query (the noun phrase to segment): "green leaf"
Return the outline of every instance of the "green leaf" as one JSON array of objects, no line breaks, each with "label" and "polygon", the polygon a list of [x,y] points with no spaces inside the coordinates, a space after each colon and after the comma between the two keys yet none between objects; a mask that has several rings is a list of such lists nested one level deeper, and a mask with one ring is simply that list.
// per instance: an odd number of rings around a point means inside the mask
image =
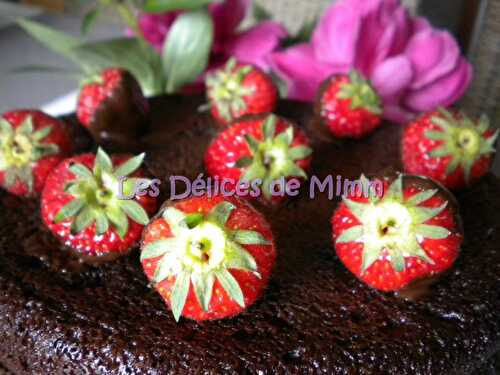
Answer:
[{"label": "green leaf", "polygon": [[259,163],[255,163],[250,166],[245,172],[243,176],[241,177],[240,181],[243,182],[251,182],[259,178],[262,178],[266,173],[266,169],[263,165]]},{"label": "green leaf", "polygon": [[419,224],[416,228],[416,233],[417,233],[425,238],[438,240],[447,238],[451,233],[448,229],[439,226],[433,225]]},{"label": "green leaf", "polygon": [[389,187],[389,188],[385,197],[385,199],[393,199],[401,202],[403,199],[403,179],[402,175],[399,175],[392,183]]},{"label": "green leaf", "polygon": [[172,289],[171,306],[174,317],[176,321],[178,321],[182,313],[186,300],[189,291],[190,283],[190,274],[187,272],[182,272],[176,276],[176,280]]},{"label": "green leaf", "polygon": [[204,311],[208,311],[212,295],[215,278],[211,272],[205,275],[196,273],[191,275],[191,279],[193,283],[195,294],[200,305]]},{"label": "green leaf", "polygon": [[2,117],[0,117],[0,134],[5,135],[3,136],[11,135],[13,134],[13,130],[11,124],[6,120]]},{"label": "green leaf", "polygon": [[81,67],[84,66],[83,62],[79,60],[75,54],[73,49],[77,47],[82,43],[81,40],[70,35],[49,27],[37,22],[24,19],[19,19],[18,22],[19,26],[25,30],[28,34],[48,48],[66,58],[71,60]]},{"label": "green leaf", "polygon": [[259,232],[250,230],[236,230],[232,232],[232,236],[234,241],[240,244],[247,245],[269,245],[272,243],[265,239]]},{"label": "green leaf", "polygon": [[106,213],[108,218],[111,222],[116,230],[119,236],[123,239],[126,235],[128,231],[129,225],[128,217],[127,216],[122,209],[116,207],[112,209],[107,209]]},{"label": "green leaf", "polygon": [[212,208],[212,209],[208,215],[208,220],[212,221],[216,223],[221,227],[225,227],[226,223],[228,220],[232,212],[236,208],[231,202],[223,201]]},{"label": "green leaf", "polygon": [[258,140],[253,137],[253,136],[249,134],[245,134],[244,137],[247,144],[251,152],[254,154],[258,151],[259,145],[260,144]]},{"label": "green leaf", "polygon": [[212,18],[206,9],[184,13],[177,18],[172,26],[166,39],[162,54],[163,67],[166,78],[166,92],[171,93],[175,92],[184,85],[195,81],[198,76],[204,71],[207,66],[213,39],[214,28]]},{"label": "green leaf", "polygon": [[96,233],[100,235],[101,235],[107,232],[109,228],[109,221],[105,213],[101,211],[102,212],[96,212],[95,214],[96,228]]},{"label": "green leaf", "polygon": [[276,129],[276,125],[277,119],[275,115],[269,115],[264,122],[263,127],[263,131],[264,139],[269,140],[273,139],[275,134]]},{"label": "green leaf", "polygon": [[24,133],[29,135],[29,134],[33,133],[34,128],[33,127],[32,117],[30,116],[28,116],[23,122],[16,130],[18,132]]},{"label": "green leaf", "polygon": [[91,225],[93,223],[95,218],[94,213],[91,209],[87,207],[82,210],[76,217],[71,227],[71,232],[72,234],[76,234],[80,233],[85,229]]},{"label": "green leaf", "polygon": [[96,8],[89,10],[84,16],[81,26],[81,33],[84,35],[88,34],[90,30],[94,25],[98,18],[100,14],[100,9]]},{"label": "green leaf", "polygon": [[362,221],[363,216],[366,209],[366,205],[367,204],[358,202],[345,198],[343,198],[343,202],[349,209],[354,215],[358,220]]},{"label": "green leaf", "polygon": [[173,238],[168,239],[160,240],[148,244],[141,250],[140,260],[143,261],[147,259],[155,258],[163,255],[168,252],[170,252],[174,249],[176,240]]},{"label": "green leaf", "polygon": [[362,273],[366,272],[367,269],[374,263],[378,260],[381,254],[383,248],[381,247],[373,247],[372,248],[370,244],[365,243],[362,255]]},{"label": "green leaf", "polygon": [[200,213],[191,213],[193,214],[188,214],[185,219],[185,222],[188,228],[190,228],[190,229],[195,227],[204,219],[204,215]]},{"label": "green leaf", "polygon": [[131,174],[137,170],[141,165],[142,164],[145,157],[145,153],[143,153],[139,155],[132,158],[131,158],[124,163],[122,164],[115,170],[114,175],[117,177],[125,177]]},{"label": "green leaf", "polygon": [[391,259],[391,264],[394,270],[394,271],[399,273],[404,271],[405,269],[405,259],[401,252],[397,251],[393,251],[390,253]]},{"label": "green leaf", "polygon": [[434,158],[443,157],[451,154],[451,153],[446,144],[442,144],[444,145],[439,146],[429,153],[429,157],[430,156]]},{"label": "green leaf", "polygon": [[104,171],[110,173],[112,173],[113,169],[113,165],[111,159],[107,153],[100,147],[99,146],[96,156],[94,164],[94,173],[97,174],[101,172],[99,171]]},{"label": "green leaf", "polygon": [[415,223],[420,223],[418,224],[424,223],[432,218],[436,217],[438,215],[446,208],[447,204],[447,202],[444,203],[444,204],[438,207],[419,207],[411,209],[413,216],[414,214],[414,219]]},{"label": "green leaf", "polygon": [[308,147],[304,146],[298,146],[291,148],[288,153],[288,155],[291,159],[295,161],[297,160],[301,160],[305,159],[311,155],[312,153],[312,149]]},{"label": "green leaf", "polygon": [[437,189],[428,189],[430,190],[425,190],[410,197],[405,203],[409,206],[417,206],[426,201],[435,195],[438,191]]},{"label": "green leaf", "polygon": [[47,126],[37,131],[32,134],[32,138],[35,140],[40,141],[48,136],[52,131],[52,127],[51,126]]},{"label": "green leaf", "polygon": [[237,168],[245,168],[251,165],[253,161],[253,158],[249,157],[242,157],[236,161],[235,166]]},{"label": "green leaf", "polygon": [[290,146],[293,141],[294,135],[294,130],[293,126],[290,126],[280,133],[275,137],[275,143],[282,143],[285,145]]},{"label": "green leaf", "polygon": [[342,232],[341,235],[337,238],[336,243],[347,243],[352,242],[357,240],[362,236],[364,232],[362,224],[357,226],[354,226]]},{"label": "green leaf", "polygon": [[79,163],[75,163],[69,167],[69,170],[75,175],[80,178],[87,179],[93,178],[93,175],[91,171],[84,165]]},{"label": "green leaf", "polygon": [[65,220],[78,214],[83,207],[84,206],[84,202],[78,199],[73,199],[75,200],[72,200],[61,208],[54,218],[54,223],[59,223]]},{"label": "green leaf", "polygon": [[460,158],[452,158],[448,164],[445,171],[445,174],[448,175],[452,174],[458,167],[460,164]]},{"label": "green leaf", "polygon": [[225,269],[216,272],[215,274],[219,282],[223,288],[234,301],[238,303],[241,307],[245,308],[243,293],[237,281],[231,273]]},{"label": "green leaf", "polygon": [[226,268],[231,269],[237,269],[244,270],[252,272],[256,272],[257,268],[256,262],[253,256],[241,246],[234,242],[230,241],[228,244],[225,264]]},{"label": "green leaf", "polygon": [[443,132],[439,131],[433,131],[429,130],[424,133],[425,137],[432,140],[443,140],[446,136],[447,135]]},{"label": "green leaf", "polygon": [[141,205],[137,202],[133,200],[123,200],[119,203],[122,209],[128,217],[137,223],[143,225],[147,225],[149,222],[149,216]]},{"label": "green leaf", "polygon": [[159,94],[163,93],[164,79],[161,62],[161,57],[152,47],[136,38],[117,38],[115,39],[96,42],[83,43],[74,49],[73,52],[80,61],[91,67],[89,74],[95,74],[108,67],[120,67],[130,72],[138,81],[146,96]]},{"label": "green leaf", "polygon": [[222,0],[144,0],[142,7],[142,11],[149,13],[159,13],[175,11],[182,10],[193,10],[204,6],[214,2],[218,2]]}]

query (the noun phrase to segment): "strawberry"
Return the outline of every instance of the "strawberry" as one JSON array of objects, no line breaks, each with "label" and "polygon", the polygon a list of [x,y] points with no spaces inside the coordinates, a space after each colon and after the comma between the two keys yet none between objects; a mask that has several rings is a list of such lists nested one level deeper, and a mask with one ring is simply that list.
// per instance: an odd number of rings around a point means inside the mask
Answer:
[{"label": "strawberry", "polygon": [[285,119],[270,114],[254,116],[250,118],[242,119],[223,131],[210,145],[205,156],[205,164],[208,174],[221,180],[228,179],[228,188],[233,188],[239,183],[251,183],[261,179],[264,199],[272,200],[271,182],[284,177],[288,179],[295,178],[307,179],[306,170],[310,168],[312,151],[309,145],[309,141],[301,130],[295,127]]},{"label": "strawberry", "polygon": [[355,275],[370,286],[385,291],[399,290],[416,280],[431,277],[442,273],[451,267],[458,255],[463,238],[463,234],[456,202],[451,194],[439,184],[427,178],[407,175],[400,175],[391,181],[387,178],[383,180],[383,194],[377,194],[367,186],[368,180],[362,176],[361,180],[367,194],[357,194],[353,192],[344,198],[332,217],[333,239],[337,255],[346,267]]},{"label": "strawberry", "polygon": [[82,125],[89,129],[93,135],[99,139],[118,138],[125,136],[135,137],[141,134],[148,121],[149,111],[149,106],[136,79],[128,71],[118,68],[109,68],[104,70],[98,75],[86,81],[81,90],[77,107],[77,116]]},{"label": "strawberry", "polygon": [[34,110],[18,110],[5,113],[0,118],[0,185],[15,195],[28,196],[39,194],[43,188],[47,176],[52,169],[63,160],[65,156],[72,152],[73,146],[71,139],[66,130],[64,123],[40,111]]},{"label": "strawberry", "polygon": [[474,121],[462,113],[455,111],[448,111],[443,108],[424,115],[406,127],[402,139],[402,157],[405,171],[409,173],[424,175],[435,179],[450,189],[456,189],[471,185],[482,177],[490,170],[494,157],[496,140],[498,136],[498,130],[493,130],[490,126],[489,120],[484,116],[478,121]]},{"label": "strawberry", "polygon": [[[148,213],[153,213],[156,208],[156,199],[149,196],[137,196],[133,199],[125,199],[119,195],[122,188],[124,196],[131,195],[132,187],[143,174],[140,166],[144,158],[144,154],[131,158],[124,155],[110,157],[100,148],[96,154],[85,154],[64,160],[48,177],[41,197],[41,211],[43,220],[50,230],[65,243],[83,255],[92,257],[125,253],[140,238],[142,230],[149,220]],[[122,187],[119,186],[119,177],[132,177],[125,180]]]},{"label": "strawberry", "polygon": [[234,59],[230,59],[225,67],[208,76],[206,80],[207,96],[213,117],[222,125],[227,125],[236,119],[244,115],[253,114],[265,113],[274,111],[278,97],[278,91],[270,76],[269,76],[255,66],[239,64]]},{"label": "strawberry", "polygon": [[218,319],[236,315],[252,304],[262,295],[275,261],[276,253],[271,230],[264,217],[240,198],[219,196],[209,197],[205,195],[174,202],[168,202],[163,211],[144,230],[141,251],[141,260],[145,273],[172,311],[176,322],[182,316],[199,321]]},{"label": "strawberry", "polygon": [[334,136],[342,138],[360,138],[370,133],[380,125],[382,112],[381,105],[381,100],[370,83],[366,80],[356,71],[352,71],[349,75],[335,75],[326,80],[322,85],[319,91],[316,103],[315,109],[322,122],[330,131]]}]

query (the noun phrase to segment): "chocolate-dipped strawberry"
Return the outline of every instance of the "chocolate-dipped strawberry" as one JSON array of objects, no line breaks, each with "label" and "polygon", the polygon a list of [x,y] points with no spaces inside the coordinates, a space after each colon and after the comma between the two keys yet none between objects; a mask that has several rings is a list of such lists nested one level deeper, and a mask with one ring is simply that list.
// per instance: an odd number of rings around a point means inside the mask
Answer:
[{"label": "chocolate-dipped strawberry", "polygon": [[98,143],[103,144],[117,150],[129,151],[137,145],[137,138],[145,132],[149,122],[149,104],[145,98],[138,82],[128,71],[118,68],[109,68],[104,70],[98,75],[89,79],[82,87],[78,101],[77,116],[82,125],[88,128]]},{"label": "chocolate-dipped strawberry", "polygon": [[13,194],[21,196],[30,196],[39,194],[43,188],[47,176],[62,160],[73,151],[73,143],[63,122],[37,110],[15,110],[3,114],[0,118],[0,185]]},{"label": "chocolate-dipped strawberry", "polygon": [[86,257],[113,257],[126,253],[140,238],[143,227],[149,222],[149,215],[154,213],[157,207],[155,196],[133,194],[139,181],[145,182],[141,165],[144,158],[144,153],[133,158],[126,155],[115,155],[111,158],[100,148],[96,154],[84,154],[64,160],[48,177],[41,197],[41,209],[42,219],[51,231],[65,244],[73,248],[77,254]]},{"label": "chocolate-dipped strawberry", "polygon": [[298,183],[302,179],[307,179],[307,172],[310,166],[312,150],[309,146],[309,141],[303,131],[293,125],[285,119],[271,114],[267,114],[242,118],[218,135],[208,148],[205,157],[205,164],[208,174],[221,180],[228,179],[228,188],[234,188],[237,184],[245,183],[255,187],[254,182],[259,182],[258,191],[267,202],[279,198],[277,194],[273,194],[273,182],[283,178],[287,180],[295,179]]},{"label": "chocolate-dipped strawberry", "polygon": [[405,171],[409,173],[424,175],[435,179],[450,189],[456,189],[469,186],[483,177],[490,170],[496,151],[496,142],[499,134],[498,130],[491,126],[486,115],[475,121],[459,111],[441,109],[425,114],[413,122],[405,129],[402,139],[402,157]]},{"label": "chocolate-dipped strawberry", "polygon": [[[455,199],[447,190],[437,183],[427,178],[407,175],[400,175],[394,179],[383,179],[383,193],[375,192],[373,188],[365,188],[369,194],[360,194],[352,193],[344,199],[332,217],[333,240],[338,257],[350,271],[367,284],[383,291],[392,291],[399,290],[418,280],[434,277],[451,268],[458,255],[463,238],[463,233]],[[365,187],[369,182],[363,176],[361,180]]]},{"label": "chocolate-dipped strawberry", "polygon": [[243,200],[233,197],[216,196],[211,198],[205,195],[175,202],[168,202],[159,216],[144,229],[141,256],[141,260],[145,273],[172,311],[175,319],[179,320],[181,315],[198,321],[218,319],[236,315],[252,304],[262,295],[275,261],[276,255],[271,229],[264,217]]}]

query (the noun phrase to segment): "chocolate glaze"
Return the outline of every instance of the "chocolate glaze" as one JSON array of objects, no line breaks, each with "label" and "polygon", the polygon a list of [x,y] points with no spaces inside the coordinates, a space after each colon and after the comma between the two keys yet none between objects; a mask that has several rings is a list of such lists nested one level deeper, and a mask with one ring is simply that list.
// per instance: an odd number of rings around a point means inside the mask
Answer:
[{"label": "chocolate glaze", "polygon": [[136,150],[140,147],[138,141],[141,136],[146,132],[149,121],[149,106],[136,79],[130,73],[125,72],[119,85],[113,92],[99,107],[93,117],[90,130],[96,142],[108,149],[115,151],[123,151],[132,152]]},{"label": "chocolate glaze", "polygon": [[[305,193],[276,207],[259,206],[272,224],[278,246],[278,261],[264,298],[233,319],[201,323],[182,319],[177,325],[155,290],[149,288],[135,249],[126,257],[100,265],[73,267],[67,252],[41,225],[36,204],[0,193],[0,362],[16,373],[162,374],[175,373],[244,374],[248,373],[409,374],[477,374],[480,368],[491,369],[491,358],[500,348],[500,183],[496,177],[489,175],[476,186],[459,194],[466,236],[462,252],[454,269],[417,301],[409,301],[370,289],[346,271],[332,251],[330,217],[337,203],[322,193],[311,201]],[[194,179],[203,169],[203,154],[208,143],[218,130],[206,116],[195,111],[203,98],[163,97],[152,100],[152,126],[143,139],[143,148],[148,151],[147,164],[155,176],[184,175]],[[360,173],[373,174],[386,169],[399,167],[398,138],[401,128],[387,124],[363,141],[324,141],[310,124],[310,107],[298,103],[282,101],[277,112],[305,126],[311,138],[315,152],[312,172],[320,177],[333,173],[356,179]]]}]

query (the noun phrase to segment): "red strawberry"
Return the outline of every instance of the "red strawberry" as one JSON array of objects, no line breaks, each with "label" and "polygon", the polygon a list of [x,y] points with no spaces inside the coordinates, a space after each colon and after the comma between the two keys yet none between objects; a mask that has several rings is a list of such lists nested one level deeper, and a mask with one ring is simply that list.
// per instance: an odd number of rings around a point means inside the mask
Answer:
[{"label": "red strawberry", "polygon": [[326,80],[322,85],[319,91],[316,106],[316,111],[318,115],[334,136],[345,138],[360,138],[370,133],[380,125],[382,112],[381,105],[381,100],[369,82],[362,77],[359,73],[353,71],[348,75],[335,75]]},{"label": "red strawberry", "polygon": [[270,77],[255,66],[239,64],[234,59],[230,59],[224,69],[222,69],[207,77],[206,81],[207,91],[207,95],[213,117],[222,125],[226,125],[243,115],[265,113],[274,111],[278,97],[278,90]]},{"label": "red strawberry", "polygon": [[142,92],[140,85],[129,72],[119,68],[109,68],[102,71],[98,76],[91,79],[82,87],[77,105],[77,116],[80,122],[91,131],[94,136],[104,140],[108,139],[138,136],[142,133],[148,120],[149,112],[149,105]]},{"label": "red strawberry", "polygon": [[62,122],[40,111],[34,110],[18,110],[5,113],[0,118],[0,185],[12,193],[21,196],[31,195],[40,193],[42,189],[48,174],[64,157],[72,152],[73,144]]},{"label": "red strawberry", "polygon": [[491,129],[489,121],[485,116],[476,122],[460,112],[440,110],[423,115],[412,123],[405,129],[402,139],[402,157],[405,171],[409,173],[424,175],[435,179],[451,189],[460,188],[474,183],[489,171],[493,161],[498,130]]},{"label": "red strawberry", "polygon": [[145,154],[131,158],[122,155],[111,158],[100,148],[96,155],[86,154],[64,160],[48,177],[42,194],[41,203],[42,218],[51,231],[65,243],[83,255],[97,256],[124,253],[139,239],[143,228],[149,222],[148,213],[153,213],[156,208],[156,199],[149,196],[137,196],[133,199],[123,199],[120,195],[119,177],[133,176],[123,183],[123,195],[128,196],[132,194],[134,184],[143,176],[143,171],[139,169]]},{"label": "red strawberry", "polygon": [[262,181],[262,191],[266,199],[271,200],[271,182],[284,177],[288,179],[295,178],[307,179],[306,170],[310,168],[312,151],[309,147],[309,142],[304,133],[286,120],[271,114],[257,116],[240,120],[222,132],[210,145],[205,156],[205,164],[207,172],[221,181],[225,178],[229,180],[228,189],[233,188],[240,182],[251,183],[258,180]]},{"label": "red strawberry", "polygon": [[181,315],[198,321],[224,318],[236,315],[252,304],[262,295],[275,261],[276,253],[271,230],[264,217],[245,202],[235,197],[225,198],[221,196],[212,197],[202,196],[175,202],[169,202],[161,214],[146,227],[143,234],[141,261],[145,272],[169,307],[177,321]]},{"label": "red strawberry", "polygon": [[[371,188],[371,194],[351,194],[343,201],[335,212],[332,219],[333,239],[338,257],[350,271],[367,284],[383,291],[392,291],[401,289],[416,280],[433,276],[442,273],[451,267],[458,255],[463,238],[463,234],[455,200],[451,194],[434,181],[422,177],[401,175],[391,181],[385,178],[383,195],[374,194]],[[367,190],[368,181],[362,177],[363,184]]]}]

